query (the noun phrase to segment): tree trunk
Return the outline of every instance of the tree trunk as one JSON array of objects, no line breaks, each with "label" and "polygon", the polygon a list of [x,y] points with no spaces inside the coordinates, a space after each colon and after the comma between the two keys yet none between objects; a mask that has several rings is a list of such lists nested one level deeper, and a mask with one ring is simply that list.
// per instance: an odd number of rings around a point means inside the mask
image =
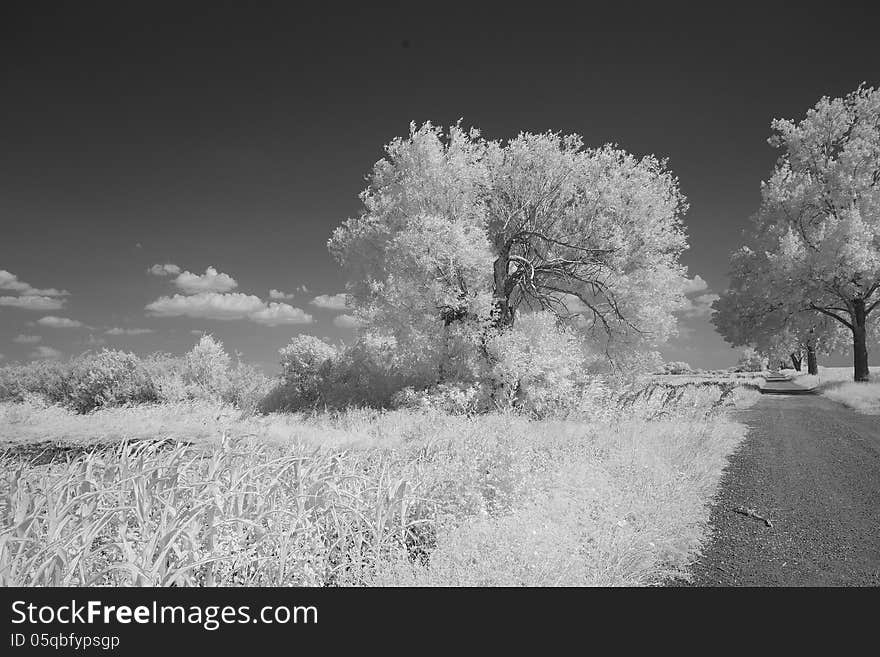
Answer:
[{"label": "tree trunk", "polygon": [[852,314],[853,338],[854,381],[869,381],[868,354],[866,340],[866,312],[864,300],[859,299],[852,302],[853,310]]},{"label": "tree trunk", "polygon": [[503,328],[512,326],[513,322],[513,309],[510,307],[507,286],[508,288],[509,266],[509,246],[500,249],[498,258],[494,261],[493,271],[495,316],[495,324],[496,328]]},{"label": "tree trunk", "polygon": [[791,353],[790,356],[791,361],[795,370],[799,372],[801,371],[802,363],[802,354]]},{"label": "tree trunk", "polygon": [[813,375],[818,375],[818,371],[817,356],[815,346],[811,344],[807,344],[807,360],[808,374]]}]

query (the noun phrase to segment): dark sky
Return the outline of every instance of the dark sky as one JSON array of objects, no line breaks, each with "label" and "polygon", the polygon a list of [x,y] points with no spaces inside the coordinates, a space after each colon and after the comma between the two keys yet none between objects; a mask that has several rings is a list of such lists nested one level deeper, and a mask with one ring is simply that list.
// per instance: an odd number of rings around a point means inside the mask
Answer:
[{"label": "dark sky", "polygon": [[[250,360],[272,366],[277,349],[298,331],[344,339],[352,330],[332,324],[343,311],[315,306],[313,297],[342,291],[342,279],[325,246],[332,228],[359,209],[357,195],[385,142],[408,131],[409,121],[475,125],[489,138],[507,138],[521,131],[577,131],[589,146],[613,142],[634,153],[666,156],[692,206],[686,218],[690,246],[683,260],[709,286],[696,294],[713,294],[725,289],[728,256],[758,203],[760,181],[768,177],[777,154],[766,142],[772,117],[800,118],[822,95],[841,96],[864,82],[880,84],[877,21],[866,5],[825,4],[823,10],[731,2],[720,8],[674,10],[668,3],[612,3],[613,11],[580,4],[576,13],[546,2],[523,5],[433,4],[429,14],[412,3],[353,9],[327,2],[308,13],[296,4],[219,3],[186,9],[179,5],[24,2],[0,9],[0,267],[33,287],[69,290],[57,309],[45,311],[0,304],[0,352],[9,360],[25,359],[43,346],[70,356],[98,342],[136,351],[184,351],[195,341],[192,331],[210,331]],[[148,316],[144,306],[176,291],[171,279],[145,273],[155,263],[170,263],[200,275],[209,265],[237,280],[235,291],[267,302],[270,287],[294,295],[281,301],[311,314],[312,323],[271,326],[246,318],[229,320]],[[683,318],[684,334],[664,350],[665,356],[703,367],[725,367],[736,360],[703,316]],[[64,328],[37,323],[45,315],[73,319],[85,326]],[[141,335],[107,335],[113,327],[152,330]],[[18,335],[39,336],[41,342],[15,342]]]}]

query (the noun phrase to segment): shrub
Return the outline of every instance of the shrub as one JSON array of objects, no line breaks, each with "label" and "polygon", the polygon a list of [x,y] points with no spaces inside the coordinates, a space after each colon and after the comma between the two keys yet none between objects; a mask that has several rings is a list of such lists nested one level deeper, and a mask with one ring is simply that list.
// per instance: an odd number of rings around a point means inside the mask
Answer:
[{"label": "shrub", "polygon": [[419,390],[410,386],[394,394],[391,401],[393,407],[415,410],[432,410],[456,415],[471,414],[489,410],[490,395],[491,391],[484,385],[472,383],[442,383],[433,387]]},{"label": "shrub", "polygon": [[65,380],[67,369],[62,363],[54,360],[47,361],[37,361],[22,365],[10,365],[0,369],[0,399],[19,402],[24,401],[26,397],[35,395],[42,397],[50,403],[62,403],[66,398]]},{"label": "shrub", "polygon": [[159,401],[172,403],[186,401],[191,399],[185,377],[186,366],[183,358],[158,351],[143,359],[144,366],[149,373],[153,381]]},{"label": "shrub", "polygon": [[210,336],[206,336],[183,358],[165,353],[155,353],[145,358],[126,352],[106,349],[97,353],[86,353],[66,363],[55,361],[40,361],[0,368],[0,401],[20,402],[36,396],[49,403],[64,405],[82,413],[103,407],[150,402],[175,402],[202,400],[227,403],[251,412],[270,391],[272,381],[259,370],[238,360],[234,363],[219,341]]},{"label": "shrub", "polygon": [[401,363],[394,338],[367,334],[343,351],[327,370],[323,382],[322,397],[329,406],[336,408],[360,405],[382,408],[391,407],[394,394],[409,385],[423,387],[429,383],[407,372],[406,363]]},{"label": "shrub", "polygon": [[242,362],[239,358],[235,365],[229,369],[228,378],[221,394],[221,401],[235,406],[243,411],[250,413],[257,411],[263,399],[269,394],[272,388],[272,380],[257,368]]},{"label": "shrub", "polygon": [[193,388],[197,397],[206,398],[220,398],[227,384],[229,377],[231,359],[224,349],[222,343],[210,335],[204,335],[185,357],[185,365],[184,380]]},{"label": "shrub", "polygon": [[319,338],[309,335],[298,335],[290,343],[279,351],[281,358],[281,370],[282,388],[294,407],[312,407],[322,401],[322,395],[332,362],[337,355],[336,349]]},{"label": "shrub", "polygon": [[692,368],[688,363],[681,361],[674,361],[663,364],[663,373],[672,375],[689,374],[693,372]]},{"label": "shrub", "polygon": [[579,381],[582,377],[586,360],[582,344],[571,329],[558,325],[555,317],[546,311],[521,316],[514,327],[495,336],[488,342],[487,349],[491,363],[489,377],[494,389],[493,400],[499,408],[518,408],[537,415],[544,415],[557,408],[570,405],[576,397]]},{"label": "shrub", "polygon": [[64,380],[65,392],[61,401],[78,412],[85,413],[100,407],[156,401],[158,397],[149,373],[136,355],[116,350],[105,349],[96,354],[86,353],[71,361]]},{"label": "shrub", "polygon": [[426,377],[416,374],[397,350],[394,338],[367,334],[340,352],[314,336],[299,336],[281,351],[282,378],[259,405],[261,412],[313,410],[319,408],[341,409],[353,406],[367,406],[375,408],[387,408],[394,405],[394,395],[406,387],[425,388],[430,382]]}]

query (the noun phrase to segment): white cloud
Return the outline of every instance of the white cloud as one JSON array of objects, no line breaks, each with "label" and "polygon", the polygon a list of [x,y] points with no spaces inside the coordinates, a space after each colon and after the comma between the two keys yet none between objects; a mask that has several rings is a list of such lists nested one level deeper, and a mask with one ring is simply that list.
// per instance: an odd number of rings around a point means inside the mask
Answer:
[{"label": "white cloud", "polygon": [[270,326],[282,324],[310,324],[313,320],[312,316],[300,309],[289,305],[290,304],[272,302],[265,308],[250,315],[249,317],[252,321]]},{"label": "white cloud", "polygon": [[690,295],[708,289],[708,285],[704,279],[699,275],[695,275],[692,279],[688,279],[684,289],[684,295]]},{"label": "white cloud", "polygon": [[68,318],[53,316],[49,315],[37,320],[37,324],[44,326],[56,328],[73,328],[84,327],[83,323],[77,320],[73,320]]},{"label": "white cloud", "polygon": [[18,297],[8,296],[0,296],[0,306],[4,306],[17,307],[30,310],[44,311],[61,309],[64,304],[64,300],[47,296],[38,295],[36,296],[22,296]]},{"label": "white cloud", "polygon": [[344,310],[347,308],[346,301],[346,295],[343,293],[332,295],[320,295],[315,297],[311,302],[312,304],[321,308],[336,310]]},{"label": "white cloud", "polygon": [[708,317],[712,312],[711,306],[713,302],[719,299],[719,295],[712,293],[707,293],[696,296],[692,299],[688,299],[688,305],[680,311],[684,316],[690,318],[697,318]]},{"label": "white cloud", "polygon": [[181,273],[180,267],[174,264],[168,263],[164,264],[154,264],[146,271],[153,275],[160,276],[177,275]]},{"label": "white cloud", "polygon": [[98,346],[102,346],[106,344],[106,340],[100,337],[96,337],[90,334],[88,339],[86,343],[89,346],[97,347]]},{"label": "white cloud", "polygon": [[7,357],[4,354],[0,353],[0,360],[3,360]]},{"label": "white cloud", "polygon": [[108,335],[116,336],[123,335],[137,335],[153,333],[153,329],[143,328],[126,328],[115,327],[108,329],[105,333]]},{"label": "white cloud", "polygon": [[164,317],[185,316],[195,318],[222,320],[235,320],[244,319],[271,326],[282,324],[307,324],[313,321],[312,316],[299,309],[283,303],[266,303],[256,296],[239,293],[228,293],[204,292],[193,295],[182,295],[164,296],[147,305],[146,309],[151,315]]},{"label": "white cloud", "polygon": [[30,335],[20,334],[14,338],[12,342],[23,344],[35,344],[41,341],[43,337],[36,335]]},{"label": "white cloud", "polygon": [[294,298],[294,294],[289,294],[279,290],[275,289],[270,289],[269,294],[269,298],[277,300],[288,300]]},{"label": "white cloud", "polygon": [[30,357],[36,359],[58,359],[63,353],[54,348],[46,346],[38,346],[35,351],[31,352]]},{"label": "white cloud", "polygon": [[309,293],[309,289],[304,285],[300,285],[297,289],[297,291],[303,294],[307,294]]},{"label": "white cloud", "polygon": [[222,294],[214,292],[205,292],[193,295],[186,295],[176,294],[172,296],[163,296],[146,306],[146,310],[152,315],[165,317],[182,316],[198,318],[226,320],[243,319],[254,313],[264,309],[266,304],[256,296],[239,293],[232,293]]},{"label": "white cloud", "polygon": [[58,290],[54,288],[38,289],[19,279],[17,276],[6,270],[0,270],[0,289],[12,290],[21,293],[22,296],[35,296],[52,297],[67,296],[70,294],[65,290]]},{"label": "white cloud", "polygon": [[[697,274],[692,279],[688,279],[683,291],[690,298],[686,298],[684,307],[678,311],[684,318],[705,318],[711,315],[712,311],[711,304],[721,297],[711,292],[707,283],[701,276]],[[680,337],[684,336],[680,327]]]},{"label": "white cloud", "polygon": [[217,292],[222,293],[235,289],[238,285],[237,281],[227,274],[218,272],[215,268],[209,266],[202,275],[194,274],[188,271],[184,271],[174,280],[174,284],[186,294],[197,294],[207,292]]},{"label": "white cloud", "polygon": [[333,323],[336,326],[340,328],[354,328],[360,326],[360,321],[355,317],[351,315],[347,314],[343,314],[334,318]]}]

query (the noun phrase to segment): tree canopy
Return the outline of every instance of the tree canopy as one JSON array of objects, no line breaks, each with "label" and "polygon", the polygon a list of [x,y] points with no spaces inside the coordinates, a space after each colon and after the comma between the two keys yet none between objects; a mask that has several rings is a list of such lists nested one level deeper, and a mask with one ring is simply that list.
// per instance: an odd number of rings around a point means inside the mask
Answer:
[{"label": "tree canopy", "polygon": [[726,298],[755,321],[766,325],[783,317],[788,322],[805,311],[822,314],[844,327],[852,336],[855,380],[868,380],[867,339],[871,317],[880,303],[880,91],[863,86],[842,98],[823,98],[799,121],[774,119],[769,143],[782,151],[772,175],[762,186],[762,196],[749,248],[734,258],[734,280],[737,266],[746,266],[762,291],[754,295],[733,288]]},{"label": "tree canopy", "polygon": [[438,335],[455,335],[464,340],[488,329],[499,331],[513,325],[519,312],[545,310],[590,336],[607,353],[661,343],[675,331],[674,311],[682,307],[686,273],[678,258],[687,246],[681,219],[688,205],[665,161],[649,156],[638,158],[612,146],[585,148],[579,135],[523,133],[506,142],[484,140],[478,131],[454,126],[446,133],[428,122],[386,145],[386,156],[374,165],[367,188],[362,192],[363,211],[336,229],[327,246],[348,274],[348,292],[365,328],[393,333],[399,344],[421,344],[419,349],[449,354]]},{"label": "tree canopy", "polygon": [[827,354],[844,343],[846,337],[840,324],[805,306],[793,296],[786,286],[771,283],[774,279],[773,264],[766,253],[743,247],[731,256],[730,286],[713,304],[712,321],[720,335],[734,347],[752,346],[767,357],[782,356],[791,358],[797,368],[802,352],[806,352],[811,370],[815,373],[817,354]]}]

